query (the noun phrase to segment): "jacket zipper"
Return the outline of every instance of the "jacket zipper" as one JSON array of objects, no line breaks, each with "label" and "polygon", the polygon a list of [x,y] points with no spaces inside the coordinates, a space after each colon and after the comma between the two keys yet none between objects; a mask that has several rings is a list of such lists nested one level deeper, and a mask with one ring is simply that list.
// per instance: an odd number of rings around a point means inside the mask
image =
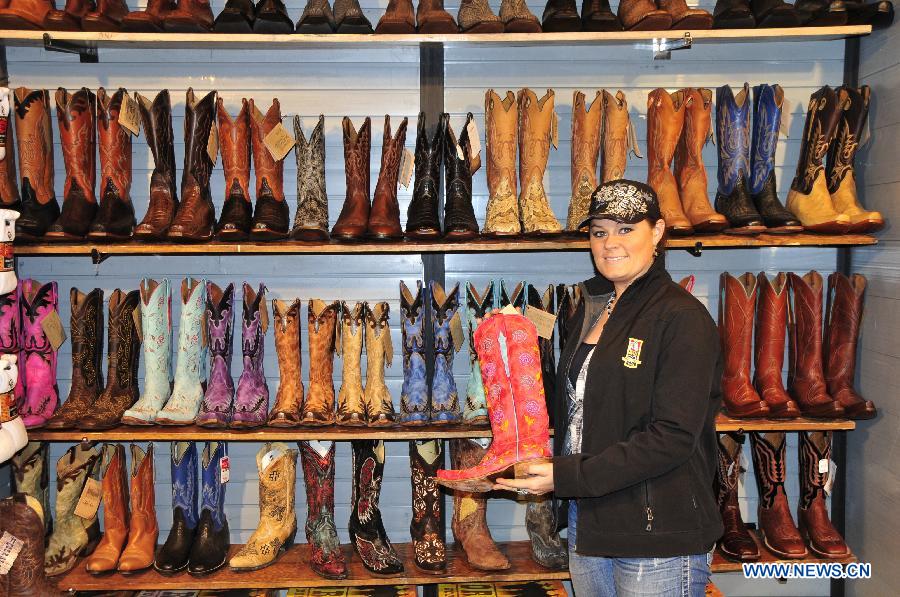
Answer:
[{"label": "jacket zipper", "polygon": [[645,503],[646,516],[647,520],[647,524],[644,531],[651,532],[652,530],[653,514],[650,499],[649,481],[644,481]]}]

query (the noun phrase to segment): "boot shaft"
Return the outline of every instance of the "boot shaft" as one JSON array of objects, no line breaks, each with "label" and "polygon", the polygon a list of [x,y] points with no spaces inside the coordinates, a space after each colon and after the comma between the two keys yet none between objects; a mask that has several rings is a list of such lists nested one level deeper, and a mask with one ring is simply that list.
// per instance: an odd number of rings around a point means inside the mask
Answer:
[{"label": "boot shaft", "polygon": [[264,317],[268,319],[266,308],[265,295],[266,289],[264,284],[260,284],[258,290],[254,291],[249,284],[244,283],[243,288],[242,337],[242,347],[245,370],[252,369],[262,373],[263,369],[264,349],[264,337],[265,333],[262,323]]},{"label": "boot shaft", "polygon": [[366,358],[366,387],[371,384],[384,383],[384,367],[386,362],[389,367],[392,363],[393,355],[390,337],[389,314],[389,304],[385,302],[377,302],[373,306],[365,303],[364,315]]},{"label": "boot shaft", "polygon": [[171,449],[172,509],[180,508],[186,524],[189,529],[196,528],[198,521],[198,462],[195,442],[189,441],[187,442],[171,442]]},{"label": "boot shaft", "polygon": [[751,174],[749,178],[749,189],[752,195],[756,195],[763,192],[767,181],[770,177],[774,177],[775,157],[784,99],[784,90],[778,85],[769,85],[765,84],[753,87],[753,113],[751,147]]},{"label": "boot shaft", "polygon": [[501,187],[508,187],[508,192],[515,196],[517,192],[516,161],[519,119],[518,102],[512,91],[507,91],[503,99],[493,89],[486,91],[485,102],[485,138],[487,163],[486,168],[488,184],[491,196],[503,192]]},{"label": "boot shaft", "polygon": [[232,197],[246,201],[250,201],[249,189],[251,149],[250,133],[249,104],[246,99],[242,99],[242,108],[233,120],[224,106],[223,98],[218,98],[217,103],[218,131],[223,170],[226,183],[226,197]]},{"label": "boot shaft", "polygon": [[20,205],[20,198],[16,176],[16,167],[15,144],[13,132],[13,121],[15,117],[9,113],[14,101],[11,97],[11,90],[7,87],[0,87],[0,128],[3,132],[0,136],[0,153],[5,152],[5,156],[0,160],[0,207],[10,208]]},{"label": "boot shaft", "polygon": [[60,593],[45,575],[44,568],[45,542],[44,537],[44,523],[52,513],[43,509],[41,504],[31,496],[19,493],[0,501],[0,517],[3,521],[3,529],[24,543],[15,562],[7,574],[0,578],[0,588],[5,590],[5,594],[26,597],[41,597]]},{"label": "boot shaft", "polygon": [[459,307],[459,287],[458,282],[448,294],[439,283],[432,281],[430,287],[432,322],[434,337],[434,351],[436,356],[442,356],[451,360],[454,353],[454,346],[450,331],[450,321],[456,313]]},{"label": "boot shaft", "polygon": [[305,483],[309,519],[314,519],[322,514],[333,515],[334,505],[335,451],[335,442],[301,441],[298,445],[302,464]]},{"label": "boot shaft", "polygon": [[499,286],[500,290],[497,296],[497,308],[502,308],[511,305],[521,313],[524,313],[527,285],[524,281],[518,282],[513,289],[509,291],[505,280],[500,280]]},{"label": "boot shaft", "polygon": [[259,473],[259,501],[261,513],[261,519],[272,519],[278,523],[294,517],[297,451],[289,449],[286,444],[279,442],[266,442],[257,454],[257,465]]},{"label": "boot shaft", "polygon": [[[118,533],[127,533],[130,517],[128,480],[126,470],[126,462],[125,447],[121,444],[104,444],[101,456],[102,500],[104,507],[104,532],[109,533],[114,527]],[[122,538],[124,544],[124,534]]]},{"label": "boot shaft", "polygon": [[[58,306],[58,298],[57,283],[53,282],[44,284],[32,279],[21,280],[19,285],[22,329],[20,349],[25,353],[35,353],[43,355],[51,363],[55,372],[56,353],[42,327],[43,322]],[[24,358],[19,361],[21,371],[24,367]]]},{"label": "boot shaft", "polygon": [[436,217],[439,197],[440,177],[444,143],[444,138],[449,120],[449,114],[443,112],[439,117],[433,134],[430,139],[426,129],[426,118],[424,112],[420,112],[418,117],[414,167],[415,173],[413,195],[421,200],[427,200]]},{"label": "boot shaft", "polygon": [[279,367],[279,371],[282,385],[289,379],[299,383],[301,372],[301,343],[299,321],[299,314],[302,302],[298,299],[289,305],[281,300],[276,299],[271,302],[273,306],[275,343]]},{"label": "boot shaft", "polygon": [[320,115],[317,123],[307,140],[302,128],[299,116],[294,117],[294,129],[297,142],[295,153],[297,169],[297,188],[298,200],[294,226],[317,227],[327,232],[328,222],[328,207],[326,187],[325,158],[324,116]]},{"label": "boot shaft", "polygon": [[759,505],[761,509],[770,509],[775,506],[776,498],[784,498],[785,493],[784,484],[786,473],[785,450],[785,436],[783,432],[775,433],[760,433],[754,432],[750,434],[754,468],[759,494]]},{"label": "boot shaft", "polygon": [[351,498],[351,525],[355,519],[361,524],[380,524],[381,520],[378,503],[381,489],[385,458],[385,443],[380,440],[352,440],[351,444],[352,450],[352,466],[353,476],[351,480],[352,489]]},{"label": "boot shaft", "polygon": [[204,319],[206,304],[206,280],[191,278],[186,278],[182,280],[181,291],[181,310],[178,337],[178,356],[175,375],[179,379],[204,381],[208,378],[206,372],[207,360],[207,340],[203,337],[207,334],[203,328],[206,323]]},{"label": "boot shaft", "polygon": [[201,456],[201,473],[202,489],[200,495],[200,511],[210,511],[216,530],[221,529],[226,523],[224,511],[226,484],[222,482],[222,459],[228,456],[226,442],[207,442]]},{"label": "boot shaft", "polygon": [[184,200],[205,200],[209,194],[209,185],[213,164],[207,152],[208,141],[214,121],[216,91],[212,91],[199,100],[195,96],[193,89],[189,87],[186,97],[184,133],[185,131],[185,160],[182,178],[182,195]]},{"label": "boot shaft", "polygon": [[49,454],[49,443],[32,441],[11,458],[11,466],[13,485],[16,492],[24,493],[38,500],[44,511],[45,527],[49,535],[52,514],[49,496],[49,477],[50,473]]},{"label": "boot shaft", "polygon": [[73,94],[61,87],[57,91],[55,97],[60,139],[67,174],[63,199],[79,195],[90,202],[95,202],[96,162],[96,95],[85,87]]},{"label": "boot shaft", "polygon": [[758,285],[758,299],[756,315],[754,352],[755,360],[754,385],[761,385],[782,387],[781,379],[788,315],[788,277],[780,271],[772,281],[762,271],[757,277]]},{"label": "boot shaft", "polygon": [[370,170],[369,166],[371,151],[371,119],[367,116],[358,132],[348,117],[344,117],[342,122],[347,193],[347,202],[364,202],[365,213],[368,214],[370,191]]},{"label": "boot shaft", "polygon": [[[469,112],[465,123],[459,135],[458,139],[448,121],[445,128],[443,157],[445,173],[445,198],[444,225],[447,230],[467,227],[472,228],[477,234],[477,228],[472,203],[472,185],[471,142],[469,138],[468,124],[473,121],[473,114]],[[460,150],[464,158],[460,159]]]},{"label": "boot shaft", "polygon": [[676,148],[684,126],[686,107],[686,100],[683,91],[677,91],[670,94],[665,89],[657,88],[648,95],[647,136],[648,140],[647,151],[648,169],[652,172],[656,170],[670,170]]},{"label": "boot shaft", "polygon": [[423,354],[424,350],[424,329],[423,325],[425,308],[424,301],[425,295],[423,291],[422,282],[417,280],[416,285],[417,289],[415,297],[401,280],[400,290],[401,299],[400,308],[402,317],[401,322],[401,327],[404,356],[404,370],[408,367],[409,356],[413,353]]},{"label": "boot shaft", "polygon": [[738,479],[742,471],[741,461],[742,457],[743,434],[724,433],[726,434],[717,434],[717,501],[720,509],[738,507]]},{"label": "boot shaft", "polygon": [[397,200],[397,192],[400,164],[405,143],[408,119],[404,117],[393,136],[391,132],[390,116],[386,114],[384,123],[381,162],[378,180],[377,180],[370,212],[369,225],[370,232],[374,226],[385,228],[384,232],[395,233],[399,228],[399,204]]},{"label": "boot shaft", "polygon": [[[172,365],[172,331],[171,290],[167,278],[159,282],[145,277],[141,282],[140,286],[141,310],[141,318],[145,371],[154,373],[153,379],[158,378],[159,383],[171,382],[174,372]],[[168,395],[169,388],[165,387],[164,392]],[[148,374],[147,381],[152,378]]]},{"label": "boot shaft", "polygon": [[568,323],[574,315],[582,299],[580,287],[577,284],[570,287],[565,284],[559,284],[556,289],[557,295],[557,310],[558,316],[556,320],[559,340],[560,350],[564,349],[569,333]]},{"label": "boot shaft", "polygon": [[335,349],[335,334],[339,305],[335,303],[328,304],[318,299],[310,299],[308,306],[308,325],[310,368],[310,384],[314,381],[331,385],[333,370],[333,356]]},{"label": "boot shaft", "polygon": [[864,130],[869,108],[870,94],[870,88],[865,85],[857,89],[845,86],[840,89],[841,95],[846,94],[843,104],[842,114],[835,133],[835,137],[830,144],[827,156],[827,167],[826,171],[829,192],[835,193],[840,186],[847,173],[853,170],[855,156]]},{"label": "boot shaft", "polygon": [[603,98],[602,142],[602,182],[620,179],[624,177],[627,164],[627,155],[630,147],[633,148],[634,133],[631,125],[627,102],[624,93],[620,90],[613,95],[604,89]]},{"label": "boot shaft", "polygon": [[826,86],[811,95],[808,106],[796,175],[792,182],[791,188],[805,194],[812,193],[814,181],[824,171],[823,160],[835,135],[844,113],[843,109],[848,95],[844,88],[836,90]]},{"label": "boot shaft", "polygon": [[[702,157],[702,151],[711,133],[712,91],[704,88],[687,88],[683,90],[685,101],[685,112],[683,132],[678,142],[675,155],[674,170],[680,186],[684,187],[687,179],[698,176],[706,180],[706,172]],[[705,192],[705,183],[703,187]]]},{"label": "boot shaft", "polygon": [[131,444],[131,463],[130,500],[133,529],[135,524],[143,529],[156,526],[155,503],[155,489],[153,461],[154,450],[151,442],[145,451],[135,444]]},{"label": "boot shaft", "polygon": [[171,102],[168,90],[162,90],[156,96],[152,102],[140,94],[136,94],[144,135],[153,157],[154,167],[151,176],[151,191],[155,189],[166,192],[173,201],[177,202],[177,191],[175,183],[176,169],[174,150],[174,137],[172,125]]},{"label": "boot shaft", "polygon": [[830,388],[840,382],[852,387],[855,376],[856,356],[859,331],[863,315],[863,306],[867,282],[865,277],[859,274],[854,274],[848,277],[843,274],[836,272],[829,275],[824,332],[824,373]]},{"label": "boot shaft", "polygon": [[112,198],[130,201],[130,191],[132,180],[132,143],[131,134],[118,122],[121,107],[127,92],[124,88],[119,88],[110,96],[102,86],[97,92],[97,127],[98,131],[101,178],[101,194],[103,199]]},{"label": "boot shaft", "polygon": [[519,171],[520,189],[525,190],[530,182],[535,180],[542,183],[544,172],[548,164],[551,136],[551,124],[553,120],[555,92],[550,88],[540,100],[533,91],[526,88],[518,92],[519,129],[518,133],[519,157]]},{"label": "boot shaft", "polygon": [[597,162],[599,157],[600,139],[600,134],[603,112],[603,97],[602,92],[598,90],[590,105],[586,106],[586,98],[584,92],[578,91],[573,93],[572,137],[571,158],[571,178],[574,196],[577,187],[584,186],[590,188],[589,194],[597,187]]},{"label": "boot shaft", "polygon": [[790,309],[789,313],[790,347],[789,385],[795,378],[821,378],[823,369],[822,360],[822,341],[823,337],[822,314],[822,292],[823,288],[821,275],[814,270],[802,276],[792,273],[788,273],[790,288]]},{"label": "boot shaft", "polygon": [[[60,521],[74,516],[74,511],[87,483],[88,478],[98,479],[100,459],[100,452],[92,445],[83,445],[79,444],[69,448],[57,463],[57,480],[56,519]],[[97,518],[95,513],[91,520]]]},{"label": "boot shaft", "polygon": [[719,327],[722,349],[725,360],[723,378],[749,378],[753,325],[757,294],[757,278],[748,272],[736,278],[726,272],[720,275]]},{"label": "boot shaft", "polygon": [[50,98],[48,90],[31,90],[24,87],[15,88],[14,97],[17,142],[22,198],[24,202],[29,196],[42,204],[55,199],[54,186],[53,142],[50,109]]},{"label": "boot shaft", "polygon": [[746,182],[750,175],[750,126],[751,104],[749,86],[746,82],[743,88],[735,95],[728,84],[716,89],[716,137],[718,145],[718,163],[717,176],[720,195],[730,196],[741,180]]},{"label": "boot shaft", "polygon": [[826,497],[825,486],[829,476],[829,463],[831,459],[831,431],[817,432],[800,431],[799,434],[798,457],[800,484],[800,493],[799,506],[800,510],[808,510],[816,499],[824,501]]},{"label": "boot shaft", "polygon": [[264,141],[266,137],[277,125],[281,124],[280,102],[275,97],[265,115],[261,112],[252,98],[249,105],[253,159],[256,183],[255,188],[255,196],[258,201],[262,195],[269,196],[279,201],[284,201],[283,178],[283,159],[275,160],[266,147]]},{"label": "boot shaft", "polygon": [[109,300],[107,374],[106,393],[113,387],[116,393],[130,389],[136,394],[138,390],[137,376],[140,353],[140,344],[134,320],[134,313],[140,303],[140,292],[136,290],[126,293],[116,288],[111,295]]},{"label": "boot shaft", "polygon": [[212,282],[207,282],[206,308],[205,317],[208,331],[209,343],[209,351],[212,356],[213,368],[217,364],[225,368],[225,372],[230,372],[233,347],[233,335],[234,313],[233,305],[234,289],[233,283],[229,284],[224,291],[217,285]]},{"label": "boot shaft", "polygon": [[96,398],[103,386],[102,366],[103,346],[104,342],[103,337],[104,326],[103,321],[103,290],[96,288],[86,295],[74,287],[70,291],[71,319],[70,328],[72,356],[72,388],[79,387],[86,389]]},{"label": "boot shaft", "polygon": [[478,326],[478,320],[483,320],[485,316],[494,306],[495,301],[494,290],[494,283],[490,281],[483,292],[479,293],[476,287],[472,286],[471,282],[466,282],[466,302],[465,307],[466,325],[468,329],[469,351],[470,363],[477,363],[477,353],[474,340],[474,333]]}]

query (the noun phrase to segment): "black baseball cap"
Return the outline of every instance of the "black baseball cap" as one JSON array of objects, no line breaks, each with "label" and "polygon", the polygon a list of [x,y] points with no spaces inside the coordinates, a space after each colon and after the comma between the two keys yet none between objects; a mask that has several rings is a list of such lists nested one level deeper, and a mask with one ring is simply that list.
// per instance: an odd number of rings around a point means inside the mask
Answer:
[{"label": "black baseball cap", "polygon": [[661,217],[658,199],[654,190],[648,185],[644,183],[625,179],[618,179],[601,184],[592,194],[589,212],[586,218],[580,223],[579,228],[589,225],[590,221],[594,219],[608,219],[621,223],[633,224],[646,219],[656,222]]}]

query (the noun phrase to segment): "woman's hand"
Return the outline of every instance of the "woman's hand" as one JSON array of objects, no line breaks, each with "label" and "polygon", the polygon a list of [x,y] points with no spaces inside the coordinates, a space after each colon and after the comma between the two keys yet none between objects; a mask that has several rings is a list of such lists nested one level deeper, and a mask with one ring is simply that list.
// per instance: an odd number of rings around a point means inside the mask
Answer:
[{"label": "woman's hand", "polygon": [[518,493],[541,495],[554,491],[553,465],[551,462],[528,465],[526,471],[530,477],[522,479],[497,479],[493,488],[496,490],[514,491]]}]

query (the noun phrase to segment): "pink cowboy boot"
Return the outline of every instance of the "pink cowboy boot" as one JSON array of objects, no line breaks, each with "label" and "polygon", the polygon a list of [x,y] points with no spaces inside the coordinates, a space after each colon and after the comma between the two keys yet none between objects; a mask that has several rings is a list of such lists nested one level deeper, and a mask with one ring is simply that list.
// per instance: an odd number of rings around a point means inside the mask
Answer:
[{"label": "pink cowboy boot", "polygon": [[20,282],[20,301],[22,322],[21,339],[20,378],[24,377],[25,392],[19,410],[26,428],[41,428],[54,412],[58,406],[57,367],[57,352],[52,346],[42,326],[43,321],[53,312],[57,310],[58,302],[57,282],[42,284],[30,278]]}]

